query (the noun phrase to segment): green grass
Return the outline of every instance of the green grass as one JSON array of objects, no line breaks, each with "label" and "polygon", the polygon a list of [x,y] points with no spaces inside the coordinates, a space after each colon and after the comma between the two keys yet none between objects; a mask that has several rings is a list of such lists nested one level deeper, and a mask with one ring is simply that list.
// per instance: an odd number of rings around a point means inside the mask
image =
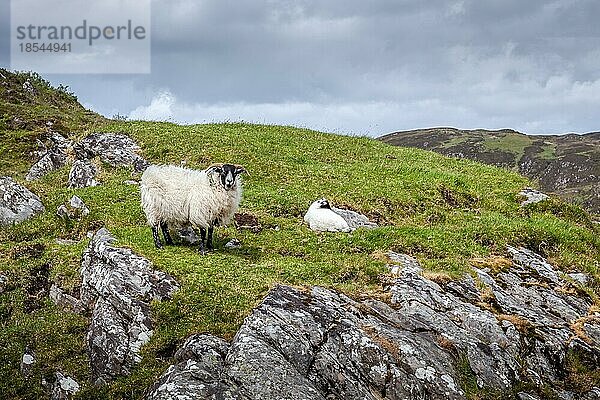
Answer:
[{"label": "green grass", "polygon": [[501,137],[487,139],[482,143],[486,149],[492,151],[496,150],[499,151],[510,152],[516,154],[516,165],[524,154],[525,148],[532,144],[532,139],[528,136],[515,133],[508,133]]},{"label": "green grass", "polygon": [[[229,228],[216,230],[217,251],[204,256],[188,245],[156,250],[139,204],[139,187],[121,183],[131,177],[131,170],[102,165],[101,186],[83,189],[66,189],[68,166],[25,185],[41,196],[47,211],[36,218],[0,231],[0,270],[10,277],[10,287],[0,297],[0,392],[9,398],[36,398],[42,393],[39,376],[50,378],[56,369],[70,375],[84,385],[79,398],[137,398],[167,368],[172,352],[190,333],[208,332],[230,339],[254,306],[277,283],[296,285],[321,285],[343,291],[352,296],[381,291],[381,275],[387,271],[377,254],[391,250],[413,254],[430,270],[446,272],[455,277],[468,272],[471,258],[503,253],[506,245],[524,245],[549,257],[561,269],[586,271],[598,277],[600,240],[597,229],[579,208],[558,203],[521,210],[517,193],[531,183],[515,173],[469,161],[447,158],[432,152],[389,146],[371,139],[340,136],[291,127],[245,124],[241,123],[183,126],[167,123],[108,121],[93,118],[71,133],[76,137],[92,131],[123,132],[135,138],[150,162],[178,164],[184,160],[189,167],[201,168],[215,161],[241,163],[249,170],[241,210],[256,215],[264,229],[257,233]],[[32,270],[45,263],[50,263],[50,279],[69,291],[78,288],[81,254],[87,243],[86,232],[105,225],[118,240],[118,245],[128,247],[152,261],[156,268],[172,274],[182,286],[172,300],[154,304],[155,334],[143,350],[143,362],[129,375],[100,390],[89,383],[88,359],[83,348],[87,319],[60,311],[48,299],[41,299],[36,310],[27,313],[25,290]],[[352,208],[378,220],[383,227],[373,230],[359,230],[351,234],[315,234],[302,223],[303,214],[313,200],[325,196],[334,204]],[[67,224],[55,215],[56,208],[75,193],[89,205],[92,214],[78,222]],[[21,182],[32,161],[25,152],[0,152],[0,175],[9,174]],[[36,351],[36,378],[27,382],[17,370],[26,344]],[[33,130],[3,130],[0,145],[7,150],[40,132]],[[235,250],[224,249],[224,243],[235,236],[244,246]],[[55,243],[57,237],[81,240],[76,246],[66,246]],[[36,243],[45,249],[39,256],[27,251]]]},{"label": "green grass", "polygon": [[552,160],[556,159],[556,145],[552,143],[545,143],[543,147],[543,148],[542,152],[538,154],[538,157],[542,159],[548,160]]}]

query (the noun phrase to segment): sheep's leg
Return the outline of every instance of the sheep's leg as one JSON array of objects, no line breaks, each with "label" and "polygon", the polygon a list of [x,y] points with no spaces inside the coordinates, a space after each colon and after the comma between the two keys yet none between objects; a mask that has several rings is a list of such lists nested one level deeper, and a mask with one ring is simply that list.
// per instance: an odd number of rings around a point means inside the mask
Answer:
[{"label": "sheep's leg", "polygon": [[207,242],[207,247],[209,250],[213,250],[214,249],[213,244],[213,235],[214,227],[210,226],[208,229]]},{"label": "sheep's leg", "polygon": [[153,226],[152,227],[152,233],[154,241],[156,248],[161,249],[163,248],[163,246],[160,240],[159,233],[159,225],[155,225]]},{"label": "sheep's leg", "polygon": [[165,239],[165,243],[168,245],[173,245],[173,241],[170,235],[167,223],[163,222],[161,222],[160,225],[163,235]]},{"label": "sheep's leg", "polygon": [[200,240],[199,249],[200,253],[205,254],[205,249],[206,233],[206,229],[202,227],[200,229]]}]

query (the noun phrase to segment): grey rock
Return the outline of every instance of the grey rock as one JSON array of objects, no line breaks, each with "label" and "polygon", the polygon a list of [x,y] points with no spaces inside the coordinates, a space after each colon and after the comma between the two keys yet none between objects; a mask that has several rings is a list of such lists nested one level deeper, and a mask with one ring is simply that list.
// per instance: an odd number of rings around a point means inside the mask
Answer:
[{"label": "grey rock", "polygon": [[56,215],[61,218],[64,219],[69,219],[69,212],[66,206],[63,204],[64,205],[60,205],[57,209]]},{"label": "grey rock", "polygon": [[97,384],[105,383],[117,376],[129,374],[132,366],[141,360],[139,353],[141,346],[145,344],[153,334],[150,310],[150,301],[168,299],[178,287],[174,279],[167,274],[153,269],[149,261],[135,254],[131,250],[113,246],[114,239],[106,229],[102,227],[92,238],[83,256],[81,272],[82,281],[81,300],[86,309],[93,310],[91,323],[86,340],[93,378]]},{"label": "grey rock", "polygon": [[51,150],[42,156],[30,169],[26,176],[26,180],[30,181],[38,179],[48,173],[58,169],[66,165],[67,163],[67,158],[66,154],[60,151],[56,150]]},{"label": "grey rock", "polygon": [[54,284],[50,288],[49,292],[49,296],[52,301],[58,306],[64,309],[72,312],[81,314],[85,312],[85,308],[80,300],[64,292],[61,288]]},{"label": "grey rock", "polygon": [[182,348],[178,350],[175,356],[176,364],[171,366],[151,389],[147,399],[153,400],[174,399],[207,399],[211,398],[232,399],[247,399],[232,380],[222,376],[225,359],[229,346],[225,341],[210,335],[194,335],[187,339]]},{"label": "grey rock", "polygon": [[[372,299],[357,301],[327,289],[316,287],[306,290],[283,286],[275,287],[245,321],[229,346],[215,337],[208,335],[193,335],[175,357],[176,363],[170,367],[150,391],[149,399],[195,398],[268,399],[466,399],[460,385],[466,362],[479,386],[504,391],[513,390],[519,382],[554,387],[558,394],[564,382],[567,350],[576,352],[593,367],[599,364],[600,348],[595,340],[600,338],[600,325],[586,314],[592,300],[582,295],[575,295],[561,289],[570,284],[539,255],[522,248],[508,248],[515,266],[495,275],[477,269],[479,283],[470,275],[459,281],[440,285],[422,276],[418,261],[407,255],[388,253],[389,258],[398,264],[396,278],[391,288],[391,304]],[[481,287],[486,287],[486,299],[492,292],[497,313],[482,305]],[[575,338],[572,321],[578,321],[590,340]],[[537,400],[537,394],[520,392],[518,399]],[[592,399],[596,391],[573,396]],[[562,391],[564,398],[568,400],[570,393]]]},{"label": "grey rock", "polygon": [[0,225],[16,224],[45,211],[45,209],[39,197],[9,177],[0,177]]},{"label": "grey rock", "polygon": [[94,133],[81,140],[75,147],[76,154],[83,159],[99,156],[102,161],[114,166],[133,166],[138,171],[143,171],[149,164],[137,154],[140,149],[134,140],[125,135],[116,133]]},{"label": "grey rock", "polygon": [[20,366],[20,370],[22,374],[25,378],[30,378],[33,373],[33,368],[36,361],[35,358],[34,352],[27,347],[26,346],[21,362]]},{"label": "grey rock", "polygon": [[371,229],[379,226],[375,223],[370,221],[367,216],[351,210],[342,209],[334,207],[331,207],[332,211],[339,215],[348,223],[349,227],[353,230],[360,228],[366,228]]},{"label": "grey rock", "polygon": [[[230,346],[213,345],[214,352],[202,351],[204,355],[212,354],[211,362],[194,360],[191,355],[186,362],[180,360],[166,371],[149,395],[151,399],[175,399],[187,387],[189,398],[203,399],[221,395],[226,398],[275,399],[306,399],[351,398],[377,399],[385,397],[393,399],[412,398],[437,398],[460,399],[463,395],[457,380],[452,355],[439,347],[431,333],[422,334],[396,328],[397,319],[382,316],[394,311],[383,303],[358,303],[343,295],[315,286],[309,293],[283,285],[274,288],[246,320]],[[187,344],[179,354],[189,353]],[[202,339],[213,343],[219,339]]]},{"label": "grey rock", "polygon": [[76,160],[73,164],[69,173],[68,188],[82,188],[100,185],[95,179],[97,173],[97,169],[91,161],[87,160]]},{"label": "grey rock", "polygon": [[89,215],[90,211],[84,202],[76,195],[72,196],[67,205],[63,204],[59,206],[57,210],[57,214],[60,218],[67,219],[78,219]]},{"label": "grey rock", "polygon": [[73,195],[75,196],[72,196],[69,202],[70,206],[75,210],[78,210],[80,215],[85,217],[85,216],[89,215],[90,211],[89,209],[80,197]]},{"label": "grey rock", "polygon": [[569,273],[568,275],[572,280],[581,285],[587,285],[591,280],[590,276],[584,273]]},{"label": "grey rock", "polygon": [[519,392],[517,395],[519,400],[540,400],[538,397],[525,392]]},{"label": "grey rock", "polygon": [[23,90],[28,93],[32,95],[36,94],[36,91],[34,87],[30,81],[28,80],[26,80],[22,85]]},{"label": "grey rock", "polygon": [[69,376],[64,376],[61,372],[56,372],[56,380],[53,386],[51,396],[51,400],[67,400],[72,398],[80,389],[79,383]]},{"label": "grey rock", "polygon": [[421,272],[422,269],[419,263],[415,258],[411,256],[390,251],[386,254],[390,260],[396,264],[388,264],[388,267],[393,275],[398,275],[405,269],[412,272],[417,273]]},{"label": "grey rock", "polygon": [[531,188],[525,188],[518,194],[526,198],[521,204],[521,206],[526,206],[532,204],[538,203],[549,199],[549,196],[541,192]]},{"label": "grey rock", "polygon": [[593,389],[583,395],[581,399],[584,400],[600,400],[600,387],[594,387]]},{"label": "grey rock", "polygon": [[139,182],[134,180],[126,180],[122,182],[124,183],[122,184],[133,185],[139,185]]},{"label": "grey rock", "polygon": [[56,132],[51,132],[49,138],[51,144],[49,150],[44,144],[40,142],[40,147],[44,150],[41,157],[31,168],[26,176],[26,180],[30,181],[38,179],[48,173],[63,167],[68,163],[68,157],[67,155],[74,143]]},{"label": "grey rock", "polygon": [[199,237],[191,226],[184,226],[186,227],[179,228],[177,231],[178,235],[180,239],[186,242],[191,244],[195,244],[200,242],[200,237]]},{"label": "grey rock", "polygon": [[242,245],[240,241],[238,239],[234,238],[227,242],[225,245],[226,248],[232,248],[230,249],[240,248]]}]

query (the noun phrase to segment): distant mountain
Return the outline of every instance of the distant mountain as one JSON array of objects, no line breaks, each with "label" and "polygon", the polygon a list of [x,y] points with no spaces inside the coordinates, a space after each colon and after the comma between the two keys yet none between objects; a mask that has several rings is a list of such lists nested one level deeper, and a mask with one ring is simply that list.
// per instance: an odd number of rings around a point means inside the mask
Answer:
[{"label": "distant mountain", "polygon": [[553,193],[580,204],[593,213],[600,213],[600,132],[593,132],[581,135],[576,134],[554,135],[527,135],[508,129],[494,131],[481,129],[473,130],[463,130],[444,127],[395,132],[383,136],[378,139],[392,145],[430,150],[449,156],[470,159],[485,163],[516,170],[526,176],[538,181],[542,190]]}]

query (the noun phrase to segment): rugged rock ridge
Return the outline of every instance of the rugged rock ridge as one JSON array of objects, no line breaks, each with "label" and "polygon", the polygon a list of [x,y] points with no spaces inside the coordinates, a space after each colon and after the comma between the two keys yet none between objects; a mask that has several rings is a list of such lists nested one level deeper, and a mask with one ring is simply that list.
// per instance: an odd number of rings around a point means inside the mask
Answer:
[{"label": "rugged rock ridge", "polygon": [[600,389],[586,388],[586,393],[569,392],[564,386],[567,375],[567,354],[577,354],[592,369],[597,368],[600,355],[600,316],[593,310],[591,301],[541,257],[525,249],[508,248],[513,259],[512,267],[497,273],[476,268],[477,278],[468,277],[461,281],[439,284],[423,276],[417,261],[405,255],[390,254],[397,265],[391,268],[397,276],[390,288],[390,303],[372,299],[356,301],[341,294],[319,287],[305,290],[284,286],[275,287],[246,320],[230,344],[210,335],[193,335],[176,354],[175,361],[149,392],[148,399],[203,398],[255,399],[464,399],[471,380],[480,388],[485,387],[517,396],[516,383],[532,388],[531,393],[519,393],[518,398],[537,399],[536,390],[552,390],[558,399],[596,399]]},{"label": "rugged rock ridge", "polygon": [[102,227],[92,238],[88,247],[83,255],[81,274],[82,279],[81,302],[88,309],[92,311],[92,318],[86,341],[93,378],[97,384],[104,383],[117,376],[129,374],[131,367],[142,359],[139,354],[141,346],[149,340],[153,332],[149,304],[153,300],[165,300],[179,287],[174,279],[167,274],[153,269],[149,261],[135,254],[131,250],[113,246],[114,239],[106,229]]}]

